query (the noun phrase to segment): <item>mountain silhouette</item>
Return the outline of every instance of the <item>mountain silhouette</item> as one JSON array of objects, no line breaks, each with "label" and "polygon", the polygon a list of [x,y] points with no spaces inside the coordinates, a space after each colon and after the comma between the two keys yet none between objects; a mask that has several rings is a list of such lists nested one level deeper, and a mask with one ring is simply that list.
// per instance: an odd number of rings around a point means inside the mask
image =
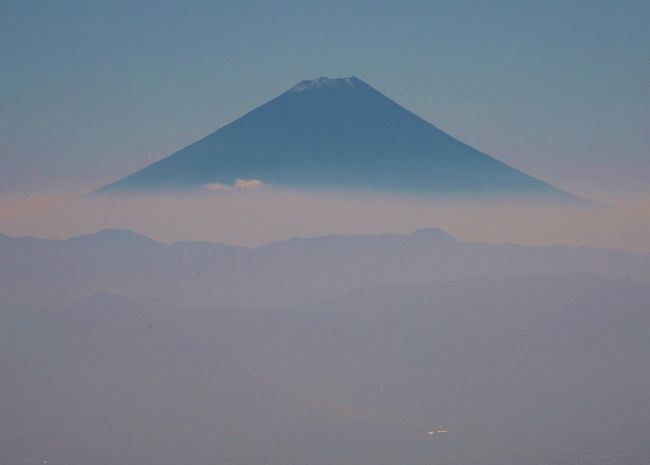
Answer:
[{"label": "mountain silhouette", "polygon": [[215,188],[255,187],[266,184],[278,186],[313,189],[359,189],[375,191],[417,193],[460,196],[493,196],[511,198],[530,197],[549,200],[579,200],[573,196],[505,164],[459,141],[396,103],[356,77],[331,79],[322,77],[317,79],[302,81],[281,95],[202,139],[151,165],[97,191],[101,193],[128,191],[175,190]]}]

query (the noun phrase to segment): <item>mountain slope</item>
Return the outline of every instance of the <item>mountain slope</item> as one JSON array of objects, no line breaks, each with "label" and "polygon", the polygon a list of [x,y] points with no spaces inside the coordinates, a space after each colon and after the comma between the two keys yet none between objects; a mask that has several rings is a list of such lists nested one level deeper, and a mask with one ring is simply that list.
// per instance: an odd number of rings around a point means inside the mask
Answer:
[{"label": "mountain slope", "polygon": [[121,180],[102,188],[100,192],[201,188],[214,183],[233,185],[238,179],[255,180],[274,185],[308,188],[356,188],[387,191],[416,192],[461,195],[501,195],[518,197],[529,195],[550,199],[569,199],[574,197],[517,170],[455,139],[397,104],[356,77],[336,79],[320,78],[313,81],[303,81],[276,98],[189,146]]}]

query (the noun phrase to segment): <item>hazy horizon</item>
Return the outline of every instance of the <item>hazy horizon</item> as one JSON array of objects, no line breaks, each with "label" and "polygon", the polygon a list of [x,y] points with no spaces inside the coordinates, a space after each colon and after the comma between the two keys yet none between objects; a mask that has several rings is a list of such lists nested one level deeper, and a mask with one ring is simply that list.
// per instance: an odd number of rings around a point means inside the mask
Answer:
[{"label": "hazy horizon", "polygon": [[538,204],[522,201],[518,202],[440,199],[416,195],[394,195],[365,192],[323,192],[269,187],[252,190],[210,191],[200,194],[178,194],[120,195],[109,197],[82,197],[77,193],[35,197],[0,198],[3,213],[0,217],[0,234],[62,239],[110,228],[128,229],[163,242],[189,240],[253,246],[298,236],[314,236],[336,234],[358,234],[407,233],[420,228],[440,228],[462,240],[493,243],[516,243],[528,245],[562,244],[599,247],[650,253],[650,206],[641,198],[626,198],[616,204],[599,207],[578,207]]}]

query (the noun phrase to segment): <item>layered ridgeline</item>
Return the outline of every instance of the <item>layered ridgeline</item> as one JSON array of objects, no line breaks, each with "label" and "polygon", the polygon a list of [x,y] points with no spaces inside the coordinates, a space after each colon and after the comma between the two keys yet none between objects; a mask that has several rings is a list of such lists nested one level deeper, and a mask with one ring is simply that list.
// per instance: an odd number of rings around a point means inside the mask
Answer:
[{"label": "layered ridgeline", "polygon": [[531,197],[552,200],[571,200],[576,198],[501,162],[457,140],[399,105],[356,77],[333,79],[322,77],[312,81],[303,81],[276,98],[200,140],[157,162],[98,191],[102,192],[171,190],[213,187],[272,185],[313,189],[345,188],[400,192],[413,192],[468,196],[503,196],[512,198]]},{"label": "layered ridgeline", "polygon": [[0,266],[0,306],[23,305],[51,306],[56,302],[75,302],[99,293],[117,294],[132,299],[160,298],[172,302],[185,302],[195,305],[218,305],[246,308],[292,305],[344,296],[360,288],[412,284],[463,279],[499,279],[551,273],[594,273],[616,279],[630,279],[650,286],[650,255],[640,255],[611,250],[562,246],[528,247],[509,244],[495,245],[459,241],[438,229],[422,229],[408,235],[350,236],[325,236],[313,238],[295,238],[250,249],[242,247],[200,242],[160,243],[128,231],[108,230],[63,241],[0,236],[0,263],[8,265]]}]

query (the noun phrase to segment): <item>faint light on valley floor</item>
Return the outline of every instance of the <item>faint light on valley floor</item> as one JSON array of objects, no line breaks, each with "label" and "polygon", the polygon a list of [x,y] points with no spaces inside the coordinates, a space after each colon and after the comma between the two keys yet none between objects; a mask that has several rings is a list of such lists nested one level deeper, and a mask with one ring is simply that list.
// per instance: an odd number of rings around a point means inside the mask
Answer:
[{"label": "faint light on valley floor", "polygon": [[448,430],[442,426],[438,426],[432,430],[428,431],[427,435],[430,437],[432,437],[437,434],[446,433],[448,432]]}]

